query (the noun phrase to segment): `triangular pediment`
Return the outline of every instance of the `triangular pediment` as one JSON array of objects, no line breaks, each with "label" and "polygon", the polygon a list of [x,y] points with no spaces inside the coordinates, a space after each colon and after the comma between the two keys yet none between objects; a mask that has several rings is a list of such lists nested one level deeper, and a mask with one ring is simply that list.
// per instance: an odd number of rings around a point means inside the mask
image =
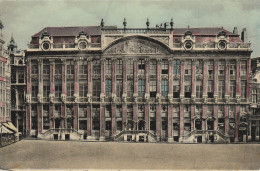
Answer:
[{"label": "triangular pediment", "polygon": [[161,42],[158,43],[156,40],[148,40],[137,38],[123,38],[118,40],[109,46],[104,50],[104,54],[169,54],[168,50],[164,47],[163,46]]}]

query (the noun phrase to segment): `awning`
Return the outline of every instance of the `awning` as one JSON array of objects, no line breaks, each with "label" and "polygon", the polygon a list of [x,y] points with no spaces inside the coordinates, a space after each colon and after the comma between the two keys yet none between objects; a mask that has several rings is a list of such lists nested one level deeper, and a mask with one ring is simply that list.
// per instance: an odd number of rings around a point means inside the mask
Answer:
[{"label": "awning", "polygon": [[3,133],[7,133],[12,134],[13,132],[9,130],[3,125],[0,124],[0,134]]},{"label": "awning", "polygon": [[15,128],[11,122],[6,122],[8,123],[2,123],[3,125],[14,132],[17,132],[17,129]]}]

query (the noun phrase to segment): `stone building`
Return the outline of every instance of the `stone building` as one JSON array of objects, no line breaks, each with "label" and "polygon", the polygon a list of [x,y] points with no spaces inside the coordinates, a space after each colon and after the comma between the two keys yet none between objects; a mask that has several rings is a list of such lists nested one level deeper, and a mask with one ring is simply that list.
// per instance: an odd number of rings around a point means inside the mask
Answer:
[{"label": "stone building", "polygon": [[24,51],[18,50],[17,46],[14,40],[13,35],[8,45],[8,49],[10,62],[11,72],[11,115],[12,121],[18,130],[20,137],[26,136],[25,135],[25,123],[26,119],[25,106],[25,100],[26,80],[26,68],[24,58],[25,56]]},{"label": "stone building", "polygon": [[250,63],[250,44],[245,42],[245,29],[240,38],[236,27],[232,33],[222,28],[173,28],[173,21],[161,27],[149,28],[150,22],[146,22],[147,28],[135,28],[131,29],[126,27],[126,21],[123,22],[124,28],[119,28],[112,26],[104,26],[103,19],[100,26],[72,27],[47,27],[32,36],[31,41],[25,54],[25,59],[27,64],[26,99],[26,130],[27,136],[34,136],[46,139],[73,139],[129,141],[138,141],[199,142],[238,142],[243,133],[239,132],[240,116],[249,113],[249,105],[250,89],[249,85],[251,68]]},{"label": "stone building", "polygon": [[244,128],[242,129],[246,130],[247,134],[247,141],[253,141],[251,142],[257,141],[255,142],[260,141],[259,137],[260,135],[260,59],[258,56],[257,58],[253,58],[251,59],[252,67],[252,79],[250,84],[251,94],[251,105],[250,103],[251,112],[243,118],[241,118],[245,121]]}]

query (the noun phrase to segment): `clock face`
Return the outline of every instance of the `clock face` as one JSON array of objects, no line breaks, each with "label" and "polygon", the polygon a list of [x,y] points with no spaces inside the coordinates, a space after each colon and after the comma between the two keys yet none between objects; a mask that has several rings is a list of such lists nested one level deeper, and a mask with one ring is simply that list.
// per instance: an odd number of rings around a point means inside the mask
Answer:
[{"label": "clock face", "polygon": [[190,41],[186,41],[184,44],[185,49],[187,50],[191,50],[192,48],[192,42]]},{"label": "clock face", "polygon": [[50,48],[50,43],[48,42],[44,42],[42,45],[43,50],[49,50]]},{"label": "clock face", "polygon": [[226,49],[227,45],[225,41],[220,41],[218,45],[218,47],[221,51],[222,50]]},{"label": "clock face", "polygon": [[87,45],[87,42],[83,41],[79,42],[79,46],[78,44],[80,50],[82,50],[86,49]]}]

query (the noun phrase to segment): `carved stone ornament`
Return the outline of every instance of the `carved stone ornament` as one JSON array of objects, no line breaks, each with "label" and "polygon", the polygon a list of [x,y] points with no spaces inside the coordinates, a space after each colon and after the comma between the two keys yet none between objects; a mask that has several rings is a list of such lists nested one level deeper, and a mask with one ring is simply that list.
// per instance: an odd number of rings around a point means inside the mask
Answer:
[{"label": "carved stone ornament", "polygon": [[74,77],[74,75],[70,74],[65,77],[68,79],[73,79]]},{"label": "carved stone ornament", "polygon": [[144,79],[145,78],[144,75],[138,75],[138,79]]},{"label": "carved stone ornament", "polygon": [[26,94],[26,102],[29,103],[31,102],[31,94]]},{"label": "carved stone ornament", "polygon": [[101,93],[100,96],[100,100],[101,102],[105,102],[105,97],[106,97],[104,93]]},{"label": "carved stone ornament", "polygon": [[207,103],[208,99],[207,100],[207,96],[203,96],[203,102],[206,103]]},{"label": "carved stone ornament", "polygon": [[74,102],[77,103],[79,99],[79,95],[78,94],[74,94]]},{"label": "carved stone ornament", "polygon": [[127,75],[127,79],[133,79],[133,75]]},{"label": "carved stone ornament", "polygon": [[196,74],[196,79],[198,80],[202,80],[203,79],[203,75],[202,74],[198,74],[197,76]]},{"label": "carved stone ornament", "polygon": [[167,36],[151,36],[151,38],[155,39],[167,45],[169,45],[169,37]]},{"label": "carved stone ornament", "polygon": [[110,75],[105,75],[105,79],[112,79],[112,76]]},{"label": "carved stone ornament", "polygon": [[55,97],[54,94],[50,93],[52,94],[49,94],[49,98],[51,103],[55,103],[54,102]]},{"label": "carved stone ornament", "polygon": [[65,94],[61,94],[61,99],[64,104],[66,101],[66,95]]},{"label": "carved stone ornament", "polygon": [[138,101],[138,94],[136,93],[133,94],[134,102],[137,103]]},{"label": "carved stone ornament", "polygon": [[150,94],[149,93],[145,93],[145,98],[146,102],[149,102],[150,98]]},{"label": "carved stone ornament", "polygon": [[43,94],[38,93],[37,95],[37,99],[39,103],[42,103],[43,98]]},{"label": "carved stone ornament", "polygon": [[218,103],[218,96],[216,96],[218,95],[214,96],[214,103]]},{"label": "carved stone ornament", "polygon": [[87,102],[90,103],[92,102],[92,95],[91,94],[87,94]]},{"label": "carved stone ornament", "polygon": [[31,79],[34,80],[38,80],[38,75],[31,75]]},{"label": "carved stone ornament", "polygon": [[127,101],[127,94],[122,94],[122,101],[125,102]]},{"label": "carved stone ornament", "polygon": [[173,103],[173,95],[172,94],[168,94],[168,97],[169,103]]},{"label": "carved stone ornament", "polygon": [[193,103],[194,104],[196,100],[196,96],[192,95],[191,98],[191,103]]},{"label": "carved stone ornament", "polygon": [[180,75],[173,75],[173,79],[175,80],[179,80],[180,79]]},{"label": "carved stone ornament", "polygon": [[61,75],[55,75],[54,78],[57,79],[61,79]]},{"label": "carved stone ornament", "polygon": [[156,98],[157,102],[161,102],[161,95],[157,93],[156,96]]},{"label": "carved stone ornament", "polygon": [[182,96],[180,96],[180,103],[182,103],[183,105],[184,101],[184,97]]},{"label": "carved stone ornament", "polygon": [[111,98],[112,98],[112,102],[116,102],[116,94],[112,93]]},{"label": "carved stone ornament", "polygon": [[239,103],[240,103],[241,99],[240,100],[240,96],[236,96],[236,102]]},{"label": "carved stone ornament", "polygon": [[135,38],[132,38],[132,39],[120,42],[107,49],[105,52],[105,54],[163,54],[168,53],[167,51],[157,44],[149,41]]},{"label": "carved stone ornament", "polygon": [[96,74],[93,74],[92,77],[94,79],[100,79],[100,75]]},{"label": "carved stone ornament", "polygon": [[168,75],[162,75],[161,78],[165,80],[168,80]]},{"label": "carved stone ornament", "polygon": [[229,103],[229,95],[225,95],[225,102],[228,103]]}]

